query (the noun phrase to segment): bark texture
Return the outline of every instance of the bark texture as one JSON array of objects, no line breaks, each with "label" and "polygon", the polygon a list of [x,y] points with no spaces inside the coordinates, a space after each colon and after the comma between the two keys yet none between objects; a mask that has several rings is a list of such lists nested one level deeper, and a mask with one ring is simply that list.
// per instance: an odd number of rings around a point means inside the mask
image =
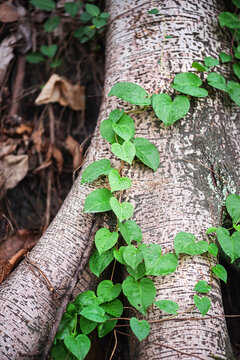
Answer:
[{"label": "bark texture", "polygon": [[[135,207],[134,220],[141,226],[145,242],[154,242],[160,244],[165,252],[172,250],[174,237],[180,231],[190,232],[202,238],[207,227],[220,225],[222,205],[228,192],[239,192],[237,165],[240,161],[239,110],[224,96],[213,90],[207,99],[192,99],[190,115],[165,129],[151,111],[133,116],[136,122],[136,136],[146,137],[156,145],[160,153],[161,165],[155,173],[137,161],[124,172],[133,180],[133,187],[124,195]],[[208,56],[216,57],[219,52],[227,49],[228,45],[217,23],[218,14],[224,9],[220,0],[183,1],[177,0],[161,1],[113,0],[108,2],[108,10],[111,14],[107,40],[106,77],[103,101],[98,124],[84,167],[93,161],[111,156],[112,164],[117,166],[119,162],[110,155],[110,146],[99,134],[99,125],[112,109],[125,103],[106,96],[116,81],[129,81],[137,83],[151,93],[158,91],[172,93],[170,83],[177,73],[192,70],[191,64]],[[40,351],[56,313],[57,304],[42,279],[35,276],[23,262],[3,284],[0,293],[0,360],[30,358]],[[78,178],[55,219],[29,256],[47,276],[54,288],[58,288],[60,293],[66,288],[76,268],[84,255],[92,225],[93,216],[82,213],[85,197],[92,189],[104,184],[97,182],[88,186],[81,186]],[[131,341],[132,359],[193,359],[193,354],[209,360],[211,353],[226,360],[232,357],[224,318],[203,321],[171,321],[153,325],[150,336],[140,344]],[[204,256],[194,257],[183,257],[176,273],[156,279],[157,299],[170,299],[179,303],[183,311],[193,304],[193,289],[197,281],[202,279],[209,281],[209,263]],[[219,282],[213,279],[211,298],[212,302],[211,315],[223,315]],[[91,277],[86,269],[78,288],[82,292],[89,287]],[[154,319],[162,317],[161,311],[151,308],[148,317]],[[190,355],[182,355],[159,344],[165,344]],[[160,11],[158,15],[149,15],[148,11],[157,6]],[[199,316],[198,311],[192,311],[191,315]],[[217,175],[213,175],[209,168],[214,170]],[[166,35],[171,35],[171,39],[165,39]]]}]

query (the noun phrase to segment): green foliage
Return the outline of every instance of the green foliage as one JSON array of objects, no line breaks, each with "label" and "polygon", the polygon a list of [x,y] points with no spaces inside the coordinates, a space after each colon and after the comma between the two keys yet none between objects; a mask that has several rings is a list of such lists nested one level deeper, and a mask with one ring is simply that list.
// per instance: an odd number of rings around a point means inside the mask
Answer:
[{"label": "green foliage", "polygon": [[232,264],[236,259],[240,258],[240,233],[238,232],[234,232],[230,237],[229,231],[223,227],[219,227],[217,230],[217,238],[220,245],[225,254],[229,256],[231,260]]},{"label": "green foliage", "polygon": [[179,306],[176,302],[169,300],[160,300],[153,303],[161,310],[166,312],[170,314],[177,314],[178,310],[179,310]]},{"label": "green foliage", "polygon": [[64,339],[64,343],[68,350],[79,360],[83,360],[86,356],[89,351],[91,346],[91,342],[89,338],[85,335],[84,334],[80,334],[75,337],[71,335],[67,335]]},{"label": "green foliage", "polygon": [[231,29],[240,29],[240,25],[239,16],[236,14],[235,14],[228,12],[222,12],[219,16],[219,22],[221,27],[223,27],[225,26]]},{"label": "green foliage", "polygon": [[204,59],[204,63],[206,66],[207,67],[211,67],[219,65],[219,60],[217,59],[215,59],[211,57],[205,57]]},{"label": "green foliage", "polygon": [[107,228],[102,228],[98,230],[95,236],[95,244],[98,251],[100,255],[104,252],[110,249],[114,246],[118,239],[118,233],[116,232],[111,233]]},{"label": "green foliage", "polygon": [[47,20],[44,25],[44,30],[47,32],[51,32],[57,28],[60,24],[61,19],[60,16],[56,16],[54,17],[53,17]]},{"label": "green foliage", "polygon": [[148,13],[149,14],[158,14],[159,12],[160,11],[156,8],[151,9]]},{"label": "green foliage", "polygon": [[201,79],[196,75],[192,73],[180,73],[175,76],[174,81],[171,85],[174,89],[185,94],[187,94],[196,97],[206,97],[208,94],[207,90],[204,89],[200,87],[202,83]]},{"label": "green foliage", "polygon": [[126,162],[131,165],[136,153],[136,151],[135,147],[133,143],[129,141],[123,141],[125,142],[121,145],[116,143],[112,144],[111,149],[111,150],[113,153],[115,155],[120,159]]},{"label": "green foliage", "polygon": [[128,245],[130,246],[125,247],[123,253],[123,258],[126,264],[130,266],[131,268],[135,270],[140,263],[141,263],[143,259],[143,255],[141,251],[141,249],[137,248],[133,245]]},{"label": "green foliage", "polygon": [[138,158],[140,160],[146,165],[155,171],[156,171],[159,165],[160,161],[159,157],[159,153],[156,147],[148,140],[144,138],[139,138],[134,139],[133,143],[135,147],[136,151],[136,155]]},{"label": "green foliage", "polygon": [[190,255],[199,255],[204,253],[209,250],[208,249],[208,243],[204,241],[200,241],[196,243],[196,238],[193,234],[189,233],[181,232],[176,235],[176,236],[174,240],[174,247],[177,257],[180,253],[184,253]]},{"label": "green foliage", "polygon": [[212,270],[215,275],[219,278],[226,283],[227,283],[227,272],[226,270],[222,265],[218,264],[214,267],[212,267]]},{"label": "green foliage", "polygon": [[193,62],[192,65],[192,67],[196,69],[201,72],[205,71],[209,71],[209,68],[197,62]]},{"label": "green foliage", "polygon": [[231,194],[227,197],[226,202],[226,207],[228,212],[232,219],[234,224],[237,224],[240,220],[240,196],[239,196],[235,194]]},{"label": "green foliage", "polygon": [[205,316],[209,310],[211,306],[211,300],[210,302],[209,298],[205,297],[200,298],[199,296],[195,295],[194,295],[193,299],[196,306],[199,310],[203,317],[204,316]]},{"label": "green foliage", "polygon": [[30,0],[30,3],[36,7],[36,8],[47,11],[51,11],[55,9],[56,5],[54,1],[50,0]]},{"label": "green foliage", "polygon": [[99,254],[97,250],[94,252],[90,259],[89,263],[90,269],[94,275],[95,274],[98,278],[100,275],[107,266],[111,263],[114,258],[113,251],[113,249],[109,249],[111,250],[106,251],[100,255]]},{"label": "green foliage", "polygon": [[118,297],[120,293],[122,288],[121,284],[118,283],[114,285],[112,281],[108,280],[103,280],[105,281],[100,282],[99,286],[98,284],[97,293],[98,297],[100,298],[102,302],[111,301]]},{"label": "green foliage", "polygon": [[216,257],[218,254],[218,247],[215,243],[211,243],[209,246],[208,251],[209,253]]},{"label": "green foliage", "polygon": [[52,44],[51,46],[46,46],[44,45],[40,47],[40,52],[41,50],[42,54],[46,56],[46,57],[53,58],[56,52],[58,47],[57,46],[56,44]]},{"label": "green foliage", "polygon": [[41,62],[44,61],[44,58],[42,54],[35,52],[36,53],[31,53],[26,56],[26,59],[29,63],[36,64]]},{"label": "green foliage", "polygon": [[142,240],[142,232],[139,226],[132,220],[127,220],[127,221],[123,223],[119,223],[119,229],[124,239],[127,243],[129,246],[131,243],[131,241],[136,240],[139,244]]},{"label": "green foliage", "polygon": [[111,210],[110,200],[113,196],[110,190],[106,189],[99,189],[92,191],[87,197],[85,201],[84,208],[84,212],[86,213],[90,213],[103,212]]},{"label": "green foliage", "polygon": [[224,52],[220,52],[219,56],[222,63],[226,63],[232,61],[233,59],[231,55],[227,54]]},{"label": "green foliage", "polygon": [[99,176],[104,175],[108,175],[111,169],[111,162],[107,159],[103,159],[96,161],[87,166],[87,168],[83,171],[82,176],[81,184],[86,183],[90,183],[97,179]]},{"label": "green foliage", "polygon": [[148,96],[147,92],[140,86],[136,84],[128,82],[117,82],[112,88],[108,95],[108,96],[112,96],[114,95],[130,103],[142,106],[149,106],[151,102],[150,98]]},{"label": "green foliage", "polygon": [[78,12],[82,5],[82,3],[80,2],[68,2],[64,4],[65,11],[72,17],[76,16]]},{"label": "green foliage", "polygon": [[116,169],[112,169],[109,173],[108,177],[112,192],[116,191],[125,190],[131,187],[132,185],[131,179],[127,177],[123,177],[121,178],[117,170]]},{"label": "green foliage", "polygon": [[208,84],[215,88],[219,89],[226,92],[228,91],[226,84],[226,82],[225,78],[221,75],[215,72],[211,72],[208,76],[207,78]]},{"label": "green foliage", "polygon": [[133,317],[130,320],[130,325],[131,329],[136,336],[139,340],[140,342],[149,335],[150,329],[150,324],[145,320],[141,320],[140,322],[137,318]]},{"label": "green foliage", "polygon": [[128,202],[125,202],[121,203],[114,197],[113,196],[110,200],[110,205],[113,211],[119,220],[121,222],[130,218],[133,214],[134,209],[133,205]]},{"label": "green foliage", "polygon": [[203,293],[207,293],[211,291],[211,286],[207,285],[207,282],[203,280],[200,280],[195,286],[193,290],[197,292]]}]

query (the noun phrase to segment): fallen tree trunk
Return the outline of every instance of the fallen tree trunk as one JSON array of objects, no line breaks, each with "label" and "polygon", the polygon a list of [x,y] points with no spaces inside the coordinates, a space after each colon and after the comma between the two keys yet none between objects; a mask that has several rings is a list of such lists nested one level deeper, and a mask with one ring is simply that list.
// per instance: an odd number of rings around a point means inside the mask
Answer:
[{"label": "fallen tree trunk", "polygon": [[[239,129],[235,120],[236,108],[215,91],[206,99],[191,100],[191,114],[170,127],[164,128],[151,111],[134,115],[137,136],[146,137],[155,144],[160,153],[160,168],[154,173],[136,161],[126,172],[133,182],[133,189],[125,195],[135,206],[134,220],[140,225],[144,235],[144,242],[154,242],[159,244],[165,252],[173,249],[173,239],[179,231],[191,232],[201,239],[209,226],[221,224],[221,208],[227,193],[239,191],[239,171],[234,164],[240,160]],[[103,101],[97,127],[84,166],[96,160],[110,157],[109,145],[99,136],[99,124],[117,104],[116,99],[106,97],[112,85],[119,81],[131,81],[143,86],[149,93],[171,91],[170,82],[177,73],[191,70],[192,61],[202,59],[206,56],[216,57],[227,45],[218,29],[217,16],[223,9],[221,2],[212,0],[207,4],[203,1],[158,1],[160,12],[155,18],[147,13],[157,4],[131,0],[120,2],[116,0],[108,3],[111,17],[107,41],[106,76]],[[40,353],[54,320],[58,304],[56,293],[63,294],[83,257],[87,247],[94,217],[83,213],[83,203],[88,193],[102,182],[96,182],[92,185],[81,185],[78,178],[58,214],[29,256],[30,260],[43,272],[44,276],[30,263],[23,261],[7,280],[1,285],[0,304],[1,360],[9,359],[32,358]],[[224,318],[219,317],[206,321],[164,322],[153,325],[150,336],[140,344],[131,341],[132,357],[138,359],[193,358],[194,354],[208,360],[212,355],[231,360],[232,356]],[[183,257],[176,273],[156,279],[157,299],[170,299],[179,303],[183,311],[193,305],[193,288],[198,280],[210,281],[208,260],[203,256],[193,257]],[[219,282],[213,279],[212,306],[209,315],[223,315]],[[83,291],[89,288],[92,279],[87,269],[81,276],[79,290]],[[149,319],[156,319],[162,316],[160,311],[149,310]],[[186,352],[189,356],[177,354],[174,349]],[[112,164],[118,164],[117,160],[111,156]],[[195,309],[190,315],[199,313]],[[166,40],[168,34],[171,38]]]}]

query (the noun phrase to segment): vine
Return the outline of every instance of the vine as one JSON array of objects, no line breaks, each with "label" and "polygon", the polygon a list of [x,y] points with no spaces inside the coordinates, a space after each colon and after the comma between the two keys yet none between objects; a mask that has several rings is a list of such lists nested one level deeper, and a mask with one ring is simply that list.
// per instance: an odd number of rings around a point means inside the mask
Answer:
[{"label": "vine", "polygon": [[[113,168],[109,159],[101,159],[90,164],[82,173],[81,184],[91,183],[101,176],[107,177],[108,187],[94,190],[85,198],[84,213],[95,213],[112,211],[115,217],[115,228],[112,232],[104,226],[95,233],[95,250],[90,258],[89,265],[92,272],[98,277],[113,262],[112,279],[100,281],[96,291],[86,291],[77,296],[74,302],[69,304],[60,324],[51,353],[54,360],[75,359],[84,360],[91,346],[88,335],[96,328],[100,339],[113,330],[116,338],[116,327],[119,319],[128,321],[133,334],[141,341],[149,335],[152,323],[167,321],[196,307],[204,319],[211,306],[210,297],[202,295],[211,293],[211,284],[203,280],[198,281],[193,289],[192,306],[183,312],[179,312],[180,306],[176,302],[165,299],[155,301],[156,289],[153,280],[148,276],[163,276],[173,273],[178,268],[178,260],[181,254],[194,256],[205,255],[209,260],[211,277],[215,276],[227,283],[227,273],[225,268],[219,264],[212,266],[213,258],[218,256],[219,247],[230,259],[231,263],[240,258],[240,196],[231,193],[226,200],[226,209],[232,220],[232,227],[228,229],[221,227],[211,227],[206,230],[207,240],[198,241],[192,233],[180,232],[174,237],[174,251],[163,253],[161,247],[157,243],[144,244],[142,230],[137,223],[131,219],[134,211],[133,205],[127,201],[122,201],[123,192],[131,188],[132,182],[130,178],[122,176],[125,163],[131,165],[135,157],[155,172],[158,168],[160,160],[157,148],[147,138],[135,137],[135,123],[127,111],[116,109],[109,114],[109,118],[103,121],[100,126],[100,135],[110,143],[112,153],[122,161],[119,169]],[[119,82],[112,87],[109,96],[115,96],[129,103],[140,106],[140,112],[152,108],[157,118],[161,120],[166,127],[187,115],[190,107],[189,97],[207,97],[208,90],[202,87],[203,82],[197,74],[187,72],[176,75],[171,85],[173,89],[186,95],[176,95],[173,100],[168,94],[155,94],[151,96],[139,85],[127,82]],[[235,103],[240,106],[240,84],[235,81],[228,81],[217,72],[210,72],[213,67],[230,62],[236,76],[240,79],[240,65],[236,59],[240,59],[240,24],[239,15],[225,12],[220,14],[219,20],[222,27],[227,26],[232,32],[232,43],[231,55],[221,52],[218,59],[206,56],[203,63],[193,62],[192,67],[199,72],[209,72],[206,79],[208,85],[222,91],[226,92]],[[138,313],[145,315],[149,306],[154,306],[167,313],[168,317],[149,321],[138,319]],[[121,284],[113,282],[116,261],[123,265],[129,274]],[[118,297],[122,291],[128,301],[135,310],[136,316],[129,318],[123,317],[124,305]],[[240,9],[240,0],[233,0],[234,4]],[[120,238],[124,241],[124,245],[120,246]],[[202,358],[193,354],[188,354],[195,358]],[[174,348],[178,353],[184,353]]]}]

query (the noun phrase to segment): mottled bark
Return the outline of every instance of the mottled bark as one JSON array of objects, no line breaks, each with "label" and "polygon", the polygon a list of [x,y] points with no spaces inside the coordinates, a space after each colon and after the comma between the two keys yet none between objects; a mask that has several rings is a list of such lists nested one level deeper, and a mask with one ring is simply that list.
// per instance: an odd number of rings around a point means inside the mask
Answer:
[{"label": "mottled bark", "polygon": [[[221,224],[221,210],[227,192],[239,192],[239,173],[236,165],[240,160],[238,109],[224,95],[212,90],[208,99],[192,99],[190,115],[165,129],[151,111],[135,116],[137,136],[146,137],[156,145],[160,153],[161,164],[156,173],[136,161],[124,171],[133,180],[133,186],[124,196],[135,205],[134,219],[142,228],[145,242],[154,242],[160,244],[165,252],[172,250],[174,236],[180,231],[192,232],[201,240],[207,227]],[[177,73],[192,70],[191,63],[202,59],[206,56],[216,57],[219,52],[228,49],[226,39],[219,29],[217,18],[223,7],[220,0],[198,1],[143,1],[131,0],[125,1],[113,0],[108,3],[111,19],[107,40],[106,77],[103,101],[97,128],[84,166],[95,160],[111,157],[113,165],[119,163],[110,153],[110,145],[99,136],[99,124],[115,106],[124,104],[106,96],[110,89],[117,81],[129,81],[137,83],[151,93],[159,90],[171,93],[170,81]],[[41,349],[55,316],[57,305],[44,282],[33,274],[23,262],[2,285],[0,295],[0,329],[2,336],[0,342],[0,359],[20,359],[20,353],[33,355]],[[93,215],[83,215],[83,202],[90,190],[99,186],[99,182],[82,187],[78,178],[57,217],[29,256],[45,273],[54,287],[61,289],[66,287],[84,253],[93,221]],[[205,321],[167,322],[153,325],[150,336],[140,344],[131,343],[132,359],[193,359],[192,355],[186,356],[156,345],[160,343],[211,360],[210,354],[226,359],[232,359],[224,318],[218,318]],[[156,278],[157,299],[170,299],[179,303],[183,311],[192,305],[193,287],[199,279],[210,280],[208,260],[203,256],[193,257],[183,257],[175,275]],[[209,313],[213,315],[223,315],[219,281],[213,280],[211,297],[213,305]],[[80,280],[79,290],[88,289],[91,277],[86,271]],[[152,319],[161,318],[161,312],[151,308],[148,317]],[[154,7],[159,7],[160,14],[152,16],[147,13]],[[199,316],[198,310],[189,314]],[[219,177],[212,174],[210,168],[214,170]],[[167,41],[165,35],[172,35]]]}]

